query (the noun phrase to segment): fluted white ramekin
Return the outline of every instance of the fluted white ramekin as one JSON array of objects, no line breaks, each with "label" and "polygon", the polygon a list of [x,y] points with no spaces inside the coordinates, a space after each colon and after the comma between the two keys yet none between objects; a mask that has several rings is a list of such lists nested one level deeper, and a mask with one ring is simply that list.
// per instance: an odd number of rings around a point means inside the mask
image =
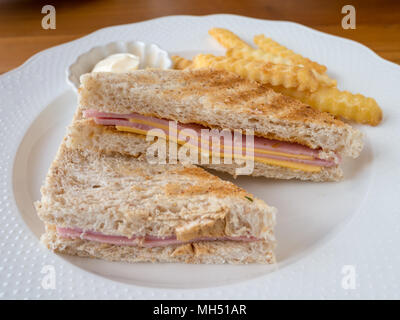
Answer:
[{"label": "fluted white ramekin", "polygon": [[133,41],[129,42],[113,42],[103,46],[98,46],[79,56],[75,62],[67,69],[67,82],[76,90],[79,88],[81,75],[92,71],[92,70],[97,63],[110,55],[118,53],[130,53],[138,56],[140,60],[139,69],[151,68],[170,69],[172,66],[172,61],[166,51],[153,44],[146,44],[140,41]]}]

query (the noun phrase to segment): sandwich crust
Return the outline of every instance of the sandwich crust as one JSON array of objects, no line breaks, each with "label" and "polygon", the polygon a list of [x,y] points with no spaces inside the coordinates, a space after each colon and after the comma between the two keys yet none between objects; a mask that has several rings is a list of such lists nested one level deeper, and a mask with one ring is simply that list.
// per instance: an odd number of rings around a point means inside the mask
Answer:
[{"label": "sandwich crust", "polygon": [[259,136],[284,141],[300,143],[314,149],[321,148],[326,151],[334,151],[346,156],[357,157],[363,148],[362,133],[327,113],[317,111],[299,101],[275,92],[269,87],[242,78],[235,74],[220,70],[197,69],[195,70],[141,70],[124,74],[98,73],[85,74],[81,78],[81,87],[79,97],[79,103],[83,109],[93,109],[103,112],[126,114],[137,112],[144,115],[174,120],[183,123],[197,123],[211,128],[251,129]]}]

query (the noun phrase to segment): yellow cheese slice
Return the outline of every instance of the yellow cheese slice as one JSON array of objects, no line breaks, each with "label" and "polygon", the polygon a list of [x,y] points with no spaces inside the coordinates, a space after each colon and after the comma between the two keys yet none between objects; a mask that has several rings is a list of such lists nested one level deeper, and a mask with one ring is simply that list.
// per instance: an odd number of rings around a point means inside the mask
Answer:
[{"label": "yellow cheese slice", "polygon": [[[263,163],[270,165],[274,165],[292,169],[299,170],[306,172],[317,172],[321,171],[322,167],[320,166],[313,165],[294,162],[267,158],[255,157],[253,161]],[[123,126],[116,126],[116,130],[122,131],[145,135],[147,134],[147,131],[131,127]],[[235,157],[245,160],[247,159],[251,159],[251,157],[236,154]],[[184,141],[178,141],[175,139],[171,139],[173,137],[166,137],[180,144],[187,143]],[[223,152],[218,155],[223,159],[224,154]],[[200,147],[200,152],[205,152]],[[197,148],[194,146],[188,145],[193,148]],[[218,156],[217,152],[213,154]],[[211,153],[210,156],[211,158]]]},{"label": "yellow cheese slice", "polygon": [[[315,159],[311,156],[306,155],[290,154],[282,152],[276,151],[267,150],[263,149],[255,148],[254,153],[268,154],[270,155],[283,156],[289,158],[299,159],[306,160],[312,160]],[[132,118],[128,120],[133,123],[143,124],[165,130],[169,131],[169,126],[155,122],[153,122],[148,120]],[[202,138],[197,136],[192,136],[187,133],[186,134],[186,135],[196,139],[196,140],[200,140]],[[233,150],[239,150],[243,148],[238,147],[234,147]],[[227,146],[225,146],[226,148],[231,149],[231,147]],[[174,130],[174,131],[178,133],[178,130]]]}]

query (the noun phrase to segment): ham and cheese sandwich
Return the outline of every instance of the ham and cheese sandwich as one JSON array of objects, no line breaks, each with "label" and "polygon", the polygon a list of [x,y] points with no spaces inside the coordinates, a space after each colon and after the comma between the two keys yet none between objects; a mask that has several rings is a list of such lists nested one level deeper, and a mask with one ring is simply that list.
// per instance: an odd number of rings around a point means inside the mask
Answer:
[{"label": "ham and cheese sandwich", "polygon": [[[204,129],[234,130],[251,130],[254,134],[254,144],[250,147],[254,165],[253,176],[287,179],[295,178],[316,181],[336,181],[341,179],[343,175],[340,166],[343,157],[358,157],[363,147],[362,134],[357,130],[328,114],[314,110],[310,107],[296,100],[282,95],[263,85],[249,81],[229,72],[206,69],[192,70],[141,70],[126,74],[94,73],[82,75],[79,96],[80,111],[68,133],[68,142],[71,146],[83,149],[89,147],[106,152],[116,152],[137,156],[144,154],[151,143],[144,139],[147,133],[153,129],[163,130],[167,138],[180,144],[177,133],[189,129],[198,134]],[[234,163],[204,164],[205,167],[227,172],[235,176],[239,164]],[[246,159],[246,136],[243,136],[243,146],[238,150],[234,147],[233,152]],[[201,139],[195,141],[194,146],[203,152]],[[176,130],[171,130],[169,124],[172,120],[175,124]],[[227,139],[223,138],[223,145],[223,150]],[[228,146],[235,146],[233,140]],[[224,151],[219,151],[222,157]],[[210,147],[209,152],[214,150]]]},{"label": "ham and cheese sandwich", "polygon": [[46,226],[46,231],[41,240],[50,249],[56,252],[85,257],[99,258],[112,261],[141,262],[226,263],[273,263],[275,242],[274,233],[276,209],[231,183],[222,180],[195,166],[178,164],[152,165],[142,160],[116,153],[112,154],[100,153],[90,148],[86,150],[70,149],[63,142],[49,170],[44,184],[41,189],[42,197],[35,205],[39,216]]}]

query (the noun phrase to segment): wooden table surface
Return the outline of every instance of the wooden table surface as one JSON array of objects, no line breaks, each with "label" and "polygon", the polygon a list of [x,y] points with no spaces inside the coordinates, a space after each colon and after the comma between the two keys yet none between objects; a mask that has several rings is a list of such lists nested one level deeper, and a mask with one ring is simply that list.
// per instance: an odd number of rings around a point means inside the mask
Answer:
[{"label": "wooden table surface", "polygon": [[[358,41],[369,47],[381,56],[396,63],[400,63],[400,0],[343,0],[300,0],[141,0],[66,0],[62,1],[22,0],[0,0],[0,74],[8,71],[18,66],[35,53],[52,46],[72,40],[103,27],[120,24],[136,22],[167,15],[189,14],[194,15],[202,15],[218,13],[228,13],[266,19],[294,21],[321,31]],[[45,4],[53,4],[56,9],[56,30],[44,30],[41,26],[42,15],[41,10]],[[356,10],[356,29],[344,30],[341,25],[342,17],[341,8],[347,4],[352,4]]]}]

